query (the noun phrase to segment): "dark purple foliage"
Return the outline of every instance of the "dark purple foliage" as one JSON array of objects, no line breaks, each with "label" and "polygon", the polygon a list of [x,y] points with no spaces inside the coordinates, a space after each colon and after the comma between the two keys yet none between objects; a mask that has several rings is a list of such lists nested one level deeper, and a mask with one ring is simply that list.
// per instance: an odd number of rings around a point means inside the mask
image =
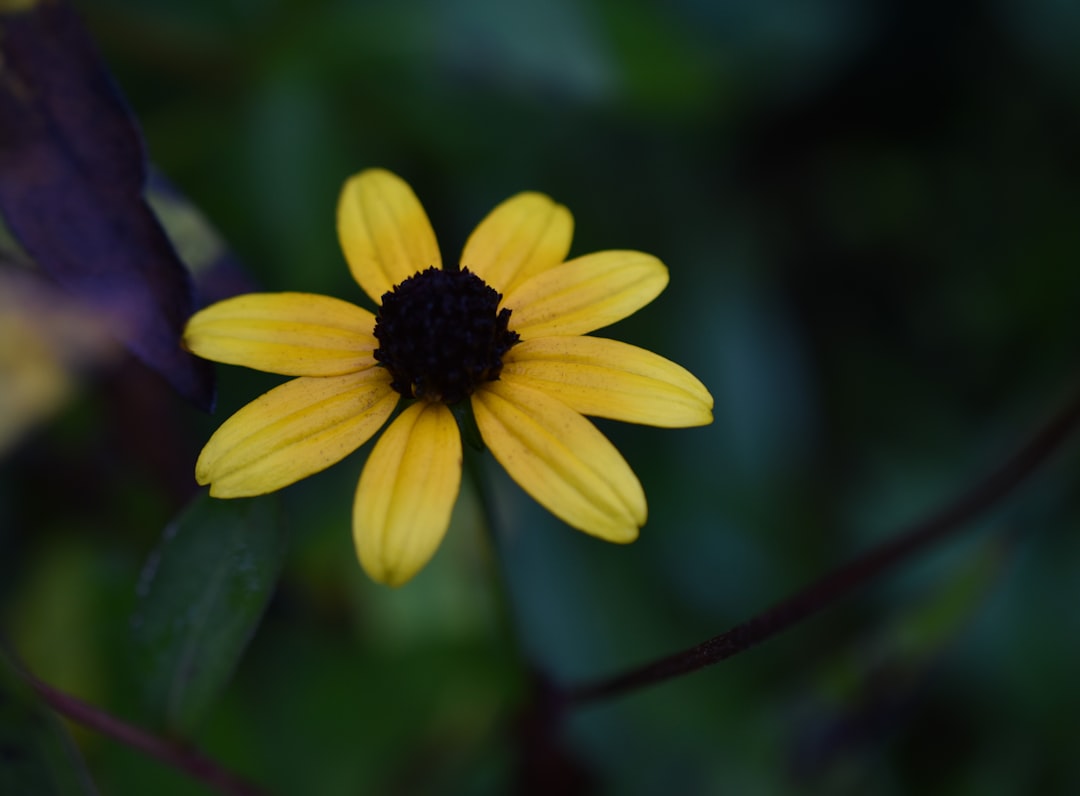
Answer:
[{"label": "dark purple foliage", "polygon": [[76,14],[64,2],[45,2],[28,11],[0,14],[0,212],[14,236],[41,268],[61,286],[107,318],[115,334],[142,361],[160,373],[177,391],[207,410],[213,404],[213,373],[208,363],[194,357],[180,347],[181,331],[194,306],[191,278],[143,196],[148,165],[141,133]]}]

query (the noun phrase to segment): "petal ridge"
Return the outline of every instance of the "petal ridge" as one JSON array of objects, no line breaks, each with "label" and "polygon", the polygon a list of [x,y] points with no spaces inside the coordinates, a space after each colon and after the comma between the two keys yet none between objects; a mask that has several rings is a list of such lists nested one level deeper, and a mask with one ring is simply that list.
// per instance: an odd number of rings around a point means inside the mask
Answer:
[{"label": "petal ridge", "polygon": [[545,336],[586,334],[629,316],[658,296],[667,285],[669,277],[667,267],[656,257],[641,252],[625,250],[612,250],[581,256],[527,279],[505,296],[500,306],[511,309],[510,327],[524,339]]},{"label": "petal ridge", "polygon": [[288,376],[332,376],[359,371],[376,365],[373,355],[378,343],[373,335],[375,317],[366,310],[343,300],[316,294],[283,292],[245,294],[218,302],[194,314],[189,320],[184,332],[183,343],[188,350],[206,359]]},{"label": "petal ridge", "polygon": [[221,425],[206,444],[196,463],[196,479],[202,485],[210,484],[211,495],[218,497],[244,497],[272,492],[335,464],[368,440],[386,421],[400,397],[390,386],[387,374],[381,369],[372,369],[336,377],[301,377],[274,388],[241,408]]},{"label": "petal ridge", "polygon": [[480,223],[466,241],[460,264],[467,268],[504,295],[529,277],[561,264],[569,251],[573,230],[573,219],[568,209],[542,193],[522,192],[497,205]]},{"label": "petal ridge", "polygon": [[337,209],[337,228],[342,249],[354,277],[370,298],[378,304],[384,294],[394,286],[418,271],[431,267],[441,267],[441,257],[434,232],[422,205],[409,185],[398,176],[384,169],[368,169],[349,178],[342,188]]},{"label": "petal ridge", "polygon": [[361,475],[355,496],[353,532],[358,557],[363,568],[376,581],[394,586],[401,585],[413,577],[433,556],[447,530],[459,490],[462,472],[460,433],[452,413],[442,404],[417,401],[399,415],[376,443]]},{"label": "petal ridge", "polygon": [[583,414],[628,422],[669,428],[705,425],[712,422],[713,398],[703,384],[686,369],[667,359],[647,350],[618,341],[588,336],[555,336],[525,340],[511,348],[505,355],[501,378],[532,387],[560,400]]},{"label": "petal ridge", "polygon": [[634,540],[647,517],[645,496],[639,481],[614,445],[586,418],[558,400],[521,384],[503,380],[490,383],[472,395],[474,414],[482,437],[496,459],[519,485],[544,507],[571,526],[609,541],[623,543]]}]

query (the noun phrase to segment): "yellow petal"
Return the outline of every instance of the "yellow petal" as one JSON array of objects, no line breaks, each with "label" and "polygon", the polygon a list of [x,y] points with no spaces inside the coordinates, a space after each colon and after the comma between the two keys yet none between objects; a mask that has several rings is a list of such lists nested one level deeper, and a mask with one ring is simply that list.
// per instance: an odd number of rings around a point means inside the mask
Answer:
[{"label": "yellow petal", "polygon": [[504,294],[529,277],[561,264],[569,251],[573,229],[573,220],[569,211],[543,194],[528,192],[514,196],[500,204],[479,224],[466,243],[460,264],[479,276],[488,284]]},{"label": "yellow petal", "polygon": [[430,560],[446,532],[460,487],[462,467],[460,434],[451,411],[442,404],[418,401],[405,410],[390,426],[377,442],[365,466],[358,485],[354,509],[354,540],[361,565],[374,580],[393,586],[401,585],[410,579]]},{"label": "yellow petal", "polygon": [[383,368],[372,368],[354,374],[325,378],[305,377],[292,380],[268,392],[242,408],[226,421],[209,440],[196,463],[196,478],[200,484],[210,484],[210,495],[225,498],[252,496],[274,491],[322,470],[342,459],[369,439],[388,418],[400,396],[389,386],[389,376]]},{"label": "yellow petal", "polygon": [[330,376],[355,372],[375,366],[373,351],[379,346],[373,335],[374,317],[370,312],[350,303],[326,296],[300,293],[265,293],[242,295],[216,303],[192,316],[184,332],[184,345],[198,356],[215,361],[254,368],[266,372],[295,376]]},{"label": "yellow petal", "polygon": [[656,257],[635,251],[605,251],[577,258],[532,277],[506,295],[500,306],[511,308],[510,328],[520,334],[523,339],[545,336],[585,334],[626,317],[650,302],[667,286],[668,270]]},{"label": "yellow petal", "polygon": [[713,399],[703,384],[686,369],[649,351],[617,341],[593,337],[573,336],[569,337],[547,337],[524,341],[511,348],[504,357],[501,379],[538,389],[558,399],[582,414],[663,427],[683,427],[709,424],[712,420]]},{"label": "yellow petal", "polygon": [[441,268],[441,259],[435,236],[425,211],[409,185],[396,175],[381,169],[368,169],[350,178],[343,187],[338,204],[337,219],[339,239],[353,276],[368,295],[378,304],[385,292],[413,274],[432,266]]},{"label": "yellow petal", "polygon": [[645,497],[640,483],[622,456],[591,422],[565,404],[538,391],[507,380],[488,383],[471,397],[474,415],[483,439],[495,457],[517,483],[538,502],[569,525],[609,541],[623,543],[635,540],[647,514]]}]

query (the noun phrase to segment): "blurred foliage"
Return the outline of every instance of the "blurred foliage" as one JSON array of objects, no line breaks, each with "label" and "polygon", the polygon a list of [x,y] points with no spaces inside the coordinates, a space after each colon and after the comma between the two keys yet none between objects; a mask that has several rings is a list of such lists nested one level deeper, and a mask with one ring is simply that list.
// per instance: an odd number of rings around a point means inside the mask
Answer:
[{"label": "blurred foliage", "polygon": [[189,735],[220,695],[257,625],[276,582],[286,544],[285,517],[273,498],[260,501],[215,501],[203,492],[165,532],[160,544],[150,555],[137,585],[138,605],[131,621],[136,649],[136,666],[155,725],[163,724],[176,734]]},{"label": "blurred foliage", "polygon": [[195,306],[190,276],[143,195],[147,176],[146,154],[137,122],[132,118],[77,15],[63,2],[0,5],[0,33],[3,37],[3,79],[0,83],[0,114],[5,120],[0,146],[0,209],[7,227],[38,268],[87,307],[146,365],[156,370],[180,392],[205,409],[213,407],[213,368],[175,344]]},{"label": "blurred foliage", "polygon": [[0,751],[2,758],[0,769],[0,791],[13,794],[39,794],[43,796],[95,796],[96,790],[74,744],[58,719],[39,700],[22,678],[20,670],[7,649],[0,647]]},{"label": "blurred foliage", "polygon": [[[650,499],[650,520],[636,544],[618,549],[570,531],[534,505],[495,466],[482,468],[491,534],[471,483],[434,563],[401,591],[368,584],[355,562],[349,529],[352,494],[367,449],[282,494],[290,530],[280,580],[227,688],[182,726],[188,739],[277,793],[500,793],[511,789],[529,737],[518,717],[528,704],[533,670],[573,682],[605,675],[700,641],[753,614],[948,498],[1004,456],[1075,381],[1080,259],[1080,12],[1054,0],[973,2],[542,0],[371,0],[98,0],[78,7],[141,125],[155,165],[198,210],[154,204],[190,258],[224,244],[265,289],[319,291],[363,303],[335,241],[334,206],[343,178],[369,165],[389,167],[414,185],[450,258],[494,203],[522,189],[543,190],[572,209],[578,228],[572,253],[631,247],[659,255],[672,270],[669,290],[612,334],[675,359],[702,378],[718,399],[714,426],[677,432],[600,423],[635,467]],[[975,530],[811,623],[717,668],[574,714],[548,771],[603,793],[1078,793],[1075,735],[1080,545],[1075,458],[1062,458]],[[99,369],[64,411],[29,434],[0,464],[0,616],[31,671],[129,720],[147,720],[132,626],[140,573],[170,521],[193,495],[193,459],[219,421],[277,380],[220,368],[217,414],[203,417],[132,361]],[[107,740],[78,735],[91,772],[102,793],[203,793],[186,778]],[[187,585],[210,587],[214,569],[192,562]],[[1019,528],[1006,545],[987,541]]]}]

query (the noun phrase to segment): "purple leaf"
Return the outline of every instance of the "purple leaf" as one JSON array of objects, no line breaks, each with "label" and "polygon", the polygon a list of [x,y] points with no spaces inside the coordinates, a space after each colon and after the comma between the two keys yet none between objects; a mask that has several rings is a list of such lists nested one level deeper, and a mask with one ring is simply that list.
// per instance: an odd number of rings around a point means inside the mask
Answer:
[{"label": "purple leaf", "polygon": [[58,284],[106,318],[114,334],[143,362],[160,373],[177,391],[207,410],[213,404],[213,372],[210,365],[180,348],[181,332],[194,307],[191,279],[144,197],[147,169],[145,150],[139,129],[75,13],[63,2],[52,0],[21,12],[0,13],[0,213],[24,249]]}]

